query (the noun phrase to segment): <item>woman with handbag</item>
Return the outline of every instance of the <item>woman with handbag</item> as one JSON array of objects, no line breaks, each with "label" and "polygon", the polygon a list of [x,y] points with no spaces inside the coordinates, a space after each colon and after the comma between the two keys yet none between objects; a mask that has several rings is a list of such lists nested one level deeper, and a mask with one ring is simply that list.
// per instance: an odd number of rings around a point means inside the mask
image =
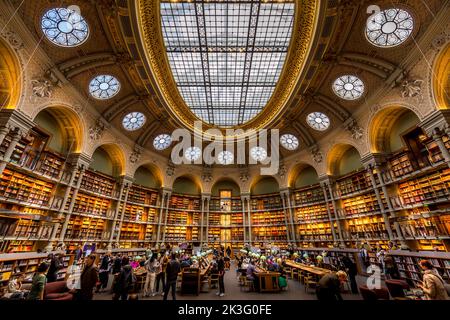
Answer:
[{"label": "woman with handbag", "polygon": [[418,286],[423,290],[426,300],[450,300],[447,292],[448,284],[446,289],[446,284],[438,272],[433,266],[430,261],[426,260],[421,260],[419,264],[424,271],[423,280],[422,284]]}]

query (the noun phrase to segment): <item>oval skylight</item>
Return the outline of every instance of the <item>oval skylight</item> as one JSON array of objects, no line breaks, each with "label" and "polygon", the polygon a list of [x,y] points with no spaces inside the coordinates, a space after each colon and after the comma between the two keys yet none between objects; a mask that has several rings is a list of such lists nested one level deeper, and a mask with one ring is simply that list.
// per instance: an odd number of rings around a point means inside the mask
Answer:
[{"label": "oval skylight", "polygon": [[330,125],[330,120],[328,116],[323,113],[319,112],[315,112],[310,114],[309,114],[307,118],[307,123],[314,129],[320,131],[324,131],[328,129]]},{"label": "oval skylight", "polygon": [[250,150],[250,154],[252,158],[256,161],[262,162],[263,161],[267,159],[267,152],[264,148],[260,147],[255,147]]},{"label": "oval skylight", "polygon": [[120,90],[120,82],[114,76],[108,75],[98,75],[90,82],[89,89],[90,94],[95,98],[100,100],[104,100],[109,99],[117,95]]},{"label": "oval skylight", "polygon": [[166,134],[160,134],[162,135],[158,135],[154,140],[154,142],[153,144],[155,149],[160,151],[168,148],[172,142],[172,139],[170,135]]},{"label": "oval skylight", "polygon": [[358,99],[363,95],[364,91],[364,84],[362,80],[355,76],[351,75],[344,75],[335,80],[333,86],[333,90],[337,96],[343,99],[348,100],[354,100]]},{"label": "oval skylight", "polygon": [[201,149],[197,147],[190,147],[186,150],[185,155],[186,159],[192,162],[197,160],[200,159],[201,153]]},{"label": "oval skylight", "polygon": [[223,165],[229,165],[233,163],[234,161],[234,156],[232,152],[228,151],[223,151],[219,153],[218,158],[218,162]]},{"label": "oval skylight", "polygon": [[198,2],[177,2],[162,0],[161,5],[162,30],[167,53],[173,76],[183,99],[197,117],[208,123],[222,127],[229,127],[244,124],[259,114],[271,98],[283,68],[291,38],[295,7],[295,2],[230,1]]},{"label": "oval skylight", "polygon": [[296,150],[299,146],[299,142],[298,138],[291,134],[286,134],[281,136],[280,141],[281,145],[286,149],[291,151]]},{"label": "oval skylight", "polygon": [[379,12],[368,19],[366,27],[366,36],[369,41],[376,46],[383,47],[393,47],[399,45],[408,39],[414,28],[414,21],[411,15],[407,11],[396,8],[392,8]]},{"label": "oval skylight", "polygon": [[83,44],[87,39],[89,35],[89,28],[87,23],[84,19],[78,12],[65,8],[54,8],[47,11],[41,19],[41,28],[46,37],[53,43],[59,46],[68,47],[74,47]]},{"label": "oval skylight", "polygon": [[146,120],[146,119],[145,115],[139,112],[132,112],[124,117],[123,121],[123,125],[126,130],[131,131],[135,131],[141,128],[145,124]]}]

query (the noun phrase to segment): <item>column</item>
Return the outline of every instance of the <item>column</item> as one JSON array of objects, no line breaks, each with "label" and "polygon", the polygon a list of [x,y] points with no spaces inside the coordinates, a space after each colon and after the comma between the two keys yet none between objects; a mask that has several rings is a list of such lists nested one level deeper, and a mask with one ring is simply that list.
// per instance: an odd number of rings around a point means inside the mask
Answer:
[{"label": "column", "polygon": [[441,132],[441,130],[434,130],[432,136],[433,140],[435,141],[439,148],[445,161],[450,168],[450,154],[448,150],[445,145],[444,140],[443,142],[442,136],[446,133]]},{"label": "column", "polygon": [[[383,218],[385,225],[386,230],[388,233],[389,240],[393,240],[393,235],[389,220],[389,218],[385,211],[379,191],[376,182],[375,178],[373,174],[373,166],[369,164],[369,165],[366,166],[366,170],[368,171],[371,182],[378,202]],[[385,194],[385,197],[388,198],[387,194]]]},{"label": "column", "polygon": [[[336,234],[336,232],[334,226],[334,221],[332,217],[330,208],[329,207],[329,201],[326,190],[327,190],[326,183],[322,183],[320,184],[321,186],[323,191],[324,197],[326,204],[327,212],[331,227],[332,234],[333,238],[334,243],[335,242],[338,240]],[[336,208],[332,202],[335,212],[336,210]],[[339,221],[337,221],[338,227],[339,225]]]},{"label": "column", "polygon": [[[77,182],[73,191],[73,193],[71,201],[68,208],[66,218],[61,231],[60,238],[60,242],[63,242],[67,229],[70,219],[71,215],[73,211],[76,200],[86,168],[83,165],[79,167],[79,173]],[[65,210],[64,206],[61,210]]]},{"label": "column", "polygon": [[[340,220],[338,217],[338,213],[337,210],[338,210],[335,198],[334,199],[333,191],[331,185],[331,181],[328,181],[328,183],[325,183],[326,187],[327,187],[330,194],[330,199],[332,203],[334,210],[334,214],[338,230],[339,238],[339,240],[342,244],[344,240],[344,239],[342,231],[342,228]],[[324,188],[324,192],[326,196],[326,191]]]},{"label": "column", "polygon": [[203,234],[204,224],[205,204],[205,200],[202,194],[201,203],[201,213],[200,230],[200,245],[201,249],[203,246],[204,238]]},{"label": "column", "polygon": [[[78,168],[75,164],[75,166],[73,166],[71,171],[70,174],[71,175],[70,180],[66,188],[64,196],[63,201],[60,207],[60,217],[64,211],[68,201],[69,195],[70,197],[70,192],[74,186],[74,184]],[[61,226],[61,223],[56,223],[52,231],[51,237],[50,237],[48,245],[47,243],[47,248],[53,248],[53,244],[56,240],[56,236],[57,232]],[[61,235],[63,236],[60,236],[60,242],[62,242],[65,235]]]},{"label": "column", "polygon": [[22,132],[19,130],[15,130],[12,136],[12,139],[7,149],[4,154],[0,164],[0,176],[1,176],[8,163],[9,163],[12,155],[18,143],[22,137]]},{"label": "column", "polygon": [[161,232],[162,222],[164,210],[168,207],[169,195],[164,188],[163,190],[162,188],[162,196],[160,212],[158,221],[157,238],[157,244],[159,245],[161,242]]},{"label": "column", "polygon": [[[171,196],[171,190],[163,190],[164,193],[166,193],[166,202],[165,209],[162,209],[165,211],[164,220],[164,226],[168,225],[167,224],[168,214],[169,205],[169,201]],[[164,230],[162,239],[162,243],[165,243],[166,231],[165,227]]]},{"label": "column", "polygon": [[[209,237],[208,239],[209,231],[209,211],[211,195],[209,194],[202,194],[202,200],[203,210],[202,208],[203,213],[202,217],[206,216],[206,219],[205,219],[203,218],[203,222],[202,223],[206,229],[205,232],[205,234],[203,234],[203,230],[204,228],[202,226],[202,234],[203,238],[202,239],[202,244],[204,240],[208,245],[209,243]],[[206,224],[205,221],[205,220],[206,220]]]},{"label": "column", "polygon": [[[391,217],[393,218],[397,217],[391,201],[386,185],[386,183],[381,172],[382,171],[380,167],[376,162],[375,164],[375,169],[376,173],[378,176],[382,189],[382,190],[385,195],[387,201],[388,209],[389,212]],[[401,244],[405,244],[404,241],[403,235],[401,231],[400,227],[397,221],[396,220],[393,224],[397,234],[397,238],[400,240]]]},{"label": "column", "polygon": [[[112,243],[114,239],[115,228],[118,227],[118,230],[116,238],[116,243],[119,243],[121,228],[123,223],[124,213],[126,208],[126,204],[128,200],[129,191],[132,184],[133,178],[124,176],[120,180],[120,188],[116,206],[114,214],[114,218],[110,237],[108,246],[108,250],[112,248]],[[122,210],[119,209],[122,203]]]},{"label": "column", "polygon": [[241,197],[242,209],[243,224],[244,240],[243,239],[244,245],[247,241],[247,222],[246,215],[246,202],[245,197]]},{"label": "column", "polygon": [[9,127],[5,126],[1,128],[0,129],[0,144],[1,146],[5,138],[10,131]]},{"label": "column", "polygon": [[248,231],[248,237],[246,237],[246,241],[251,245],[252,241],[251,224],[251,219],[250,200],[250,194],[244,194],[240,196],[243,202],[243,210],[244,224],[246,219],[247,221],[247,228],[244,228],[244,234],[247,234],[247,229]]},{"label": "column", "polygon": [[281,197],[284,214],[285,225],[286,227],[287,236],[287,240],[290,244],[291,242],[291,235],[293,234],[288,222],[286,209],[287,209],[286,201],[284,192],[280,192],[280,197]]},{"label": "column", "polygon": [[294,221],[295,221],[293,212],[292,207],[290,195],[290,191],[291,190],[288,189],[284,190],[286,199],[286,204],[289,214],[289,218],[291,226],[292,233],[292,237],[291,238],[294,242],[296,245],[297,237],[296,239],[295,225]]}]

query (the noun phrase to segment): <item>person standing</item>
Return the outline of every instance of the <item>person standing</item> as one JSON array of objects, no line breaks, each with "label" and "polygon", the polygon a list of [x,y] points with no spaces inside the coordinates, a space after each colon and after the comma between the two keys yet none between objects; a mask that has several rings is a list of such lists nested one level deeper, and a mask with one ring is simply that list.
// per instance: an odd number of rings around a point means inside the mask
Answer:
[{"label": "person standing", "polygon": [[353,294],[359,294],[358,287],[356,280],[357,273],[357,267],[355,263],[347,256],[343,256],[341,260],[343,264],[347,270],[349,276],[351,289]]},{"label": "person standing", "polygon": [[225,270],[225,264],[223,254],[220,254],[218,259],[217,262],[217,266],[219,277],[219,291],[216,295],[223,297],[225,294],[224,280]]},{"label": "person standing", "polygon": [[82,246],[80,244],[75,251],[74,253],[75,255],[73,263],[76,264],[77,264],[81,263],[81,259],[83,254]]},{"label": "person standing", "polygon": [[121,254],[118,254],[114,259],[112,270],[112,274],[115,275],[119,274],[121,270],[122,264],[122,259]]},{"label": "person standing", "polygon": [[103,290],[107,288],[109,277],[111,259],[110,258],[110,253],[106,253],[102,258],[100,266],[99,275],[99,279],[100,283],[97,289],[97,292],[101,292],[101,290]]},{"label": "person standing", "polygon": [[340,292],[341,284],[347,281],[347,274],[343,271],[339,271],[335,273],[330,273],[323,276],[319,281],[316,290],[317,297],[319,301],[341,301],[343,300]]},{"label": "person standing", "polygon": [[450,300],[446,290],[444,281],[437,271],[433,266],[430,261],[426,260],[421,260],[419,264],[422,270],[424,270],[423,281],[419,286],[422,290],[427,300]]},{"label": "person standing", "polygon": [[119,274],[115,283],[113,291],[114,291],[114,295],[113,300],[119,300],[119,298],[122,300],[128,300],[128,294],[130,293],[134,286],[136,279],[129,261],[128,257],[124,256],[122,259],[122,269]]},{"label": "person standing", "polygon": [[57,275],[58,271],[62,268],[61,262],[59,257],[59,253],[58,255],[50,254],[49,257],[50,261],[50,265],[48,269],[47,276],[47,283],[57,282]]},{"label": "person standing", "polygon": [[45,262],[44,262],[39,265],[39,266],[36,273],[34,275],[32,281],[32,286],[29,293],[27,297],[27,300],[44,300],[44,296],[45,286],[47,282],[47,279],[45,275],[49,267]]},{"label": "person standing", "polygon": [[80,278],[80,282],[81,288],[76,293],[76,299],[82,301],[89,301],[93,299],[93,290],[96,286],[99,279],[99,273],[97,268],[95,265],[96,255],[92,254],[85,258],[85,266],[83,270]]},{"label": "person standing", "polygon": [[171,257],[171,261],[167,264],[166,273],[166,284],[164,292],[164,296],[163,300],[167,300],[167,297],[170,289],[172,289],[172,296],[173,300],[176,300],[176,283],[178,276],[178,274],[181,270],[180,264],[177,260],[176,258],[176,254],[173,253]]},{"label": "person standing", "polygon": [[166,286],[166,271],[168,263],[168,255],[163,252],[162,255],[159,260],[161,266],[161,270],[159,274],[157,274],[156,283],[156,292],[160,293],[159,289],[159,285],[161,281],[162,286],[161,287],[161,294],[164,295],[164,291]]},{"label": "person standing", "polygon": [[155,289],[156,275],[160,273],[161,269],[161,266],[157,258],[157,254],[153,254],[151,258],[145,263],[145,267],[147,272],[146,283],[145,281],[144,292],[144,296],[150,296],[150,294],[153,298],[156,294]]}]

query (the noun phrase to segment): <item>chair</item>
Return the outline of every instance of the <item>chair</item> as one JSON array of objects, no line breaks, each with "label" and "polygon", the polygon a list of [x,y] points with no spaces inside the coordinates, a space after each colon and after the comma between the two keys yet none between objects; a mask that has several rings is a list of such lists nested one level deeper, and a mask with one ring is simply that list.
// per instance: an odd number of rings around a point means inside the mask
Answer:
[{"label": "chair", "polygon": [[292,270],[292,268],[287,266],[285,268],[284,266],[284,271],[285,271],[287,275],[291,276]]},{"label": "chair", "polygon": [[239,278],[239,285],[242,286],[244,285],[246,278],[246,276],[244,275],[240,275]]},{"label": "chair", "polygon": [[254,285],[254,281],[250,279],[245,278],[245,280],[243,286],[241,286],[241,291],[245,288],[247,288],[247,292],[251,292],[255,290]]},{"label": "chair", "polygon": [[360,286],[359,289],[364,301],[374,301],[378,300],[378,298],[375,292],[367,287],[368,286]]},{"label": "chair", "polygon": [[309,276],[305,276],[304,278],[305,292],[308,292],[309,289],[314,288],[314,290],[317,286],[317,282],[313,276],[311,275],[307,275]]},{"label": "chair", "polygon": [[293,279],[297,279],[299,271],[297,268],[292,268],[291,271],[291,278]]},{"label": "chair", "polygon": [[409,286],[407,282],[403,280],[391,279],[385,281],[388,290],[390,294],[393,299],[406,299],[404,290],[409,290]]},{"label": "chair", "polygon": [[210,289],[214,288],[212,286],[214,283],[215,287],[217,287],[219,283],[219,274],[214,273],[210,274],[209,279],[209,287]]},{"label": "chair", "polygon": [[69,292],[66,281],[58,281],[56,282],[48,283],[45,285],[44,296],[44,300],[49,300],[68,301],[73,300],[73,295]]},{"label": "chair", "polygon": [[373,289],[373,290],[376,294],[379,300],[390,300],[390,297],[388,289],[384,287],[382,287],[378,289]]},{"label": "chair", "polygon": [[305,282],[304,281],[305,275],[304,271],[299,270],[298,273],[298,281],[301,283]]},{"label": "chair", "polygon": [[143,275],[138,275],[136,276],[137,280],[135,285],[135,289],[136,293],[142,291],[145,285],[146,279],[146,274],[141,274]]}]

